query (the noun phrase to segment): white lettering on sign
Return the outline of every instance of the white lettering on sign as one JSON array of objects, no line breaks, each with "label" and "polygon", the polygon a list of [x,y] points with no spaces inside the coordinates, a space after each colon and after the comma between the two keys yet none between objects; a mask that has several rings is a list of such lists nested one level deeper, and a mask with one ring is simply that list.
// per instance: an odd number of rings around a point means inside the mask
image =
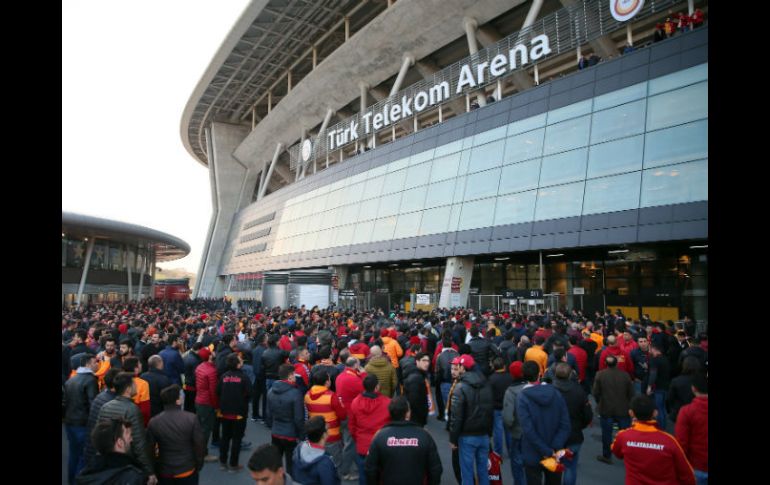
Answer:
[{"label": "white lettering on sign", "polygon": [[651,449],[662,451],[665,445],[652,443],[630,441],[626,443],[629,447],[633,447]]}]

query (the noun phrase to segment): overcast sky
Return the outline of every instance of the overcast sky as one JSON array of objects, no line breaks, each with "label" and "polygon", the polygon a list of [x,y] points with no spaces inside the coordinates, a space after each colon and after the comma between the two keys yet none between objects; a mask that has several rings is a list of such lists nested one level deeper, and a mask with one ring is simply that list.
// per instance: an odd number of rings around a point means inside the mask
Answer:
[{"label": "overcast sky", "polygon": [[180,121],[185,104],[216,51],[247,5],[249,0],[62,0],[62,210],[138,224],[176,236],[191,245],[191,252],[186,258],[160,265],[167,268],[182,267],[197,273],[212,210],[208,169],[191,157],[183,147],[180,135]]}]

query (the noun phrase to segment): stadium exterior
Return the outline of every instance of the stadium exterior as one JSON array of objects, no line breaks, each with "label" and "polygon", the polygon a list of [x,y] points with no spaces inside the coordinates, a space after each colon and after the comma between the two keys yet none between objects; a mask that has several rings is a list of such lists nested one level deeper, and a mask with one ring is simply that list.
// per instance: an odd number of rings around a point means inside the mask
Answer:
[{"label": "stadium exterior", "polygon": [[78,303],[100,303],[135,300],[154,294],[156,262],[172,261],[188,255],[191,249],[187,243],[171,235],[142,226],[79,214],[62,212],[62,305],[67,306]]},{"label": "stadium exterior", "polygon": [[[186,106],[181,127],[183,143],[192,156],[211,169],[213,212],[194,296],[260,299],[269,305],[326,305],[428,308],[434,306],[509,307],[567,306],[592,310],[622,308],[627,315],[677,320],[685,314],[707,322],[708,190],[708,24],[653,43],[654,27],[675,12],[708,11],[708,1],[647,1],[630,21],[615,20],[608,0],[516,1],[504,0],[330,1],[254,1],[249,5],[214,58]],[[579,70],[577,60],[595,53],[602,61]],[[635,47],[620,55],[627,42]]]}]

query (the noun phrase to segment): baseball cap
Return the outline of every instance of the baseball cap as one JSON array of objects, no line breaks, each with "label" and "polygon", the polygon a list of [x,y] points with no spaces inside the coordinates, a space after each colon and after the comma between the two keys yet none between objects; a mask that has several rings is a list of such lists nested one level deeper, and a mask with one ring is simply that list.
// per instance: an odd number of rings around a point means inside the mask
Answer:
[{"label": "baseball cap", "polygon": [[475,362],[472,356],[466,354],[455,358],[451,361],[451,365],[462,365],[467,370],[472,369],[475,364]]}]

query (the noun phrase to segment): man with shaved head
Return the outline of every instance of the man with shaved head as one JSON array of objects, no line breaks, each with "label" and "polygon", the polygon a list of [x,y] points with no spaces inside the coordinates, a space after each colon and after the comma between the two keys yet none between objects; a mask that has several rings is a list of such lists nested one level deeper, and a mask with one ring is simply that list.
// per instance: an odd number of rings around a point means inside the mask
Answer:
[{"label": "man with shaved head", "polygon": [[396,372],[390,361],[389,357],[383,355],[382,347],[375,345],[370,350],[370,358],[369,363],[364,367],[367,374],[375,375],[379,382],[381,394],[389,398],[392,397],[397,381]]}]

